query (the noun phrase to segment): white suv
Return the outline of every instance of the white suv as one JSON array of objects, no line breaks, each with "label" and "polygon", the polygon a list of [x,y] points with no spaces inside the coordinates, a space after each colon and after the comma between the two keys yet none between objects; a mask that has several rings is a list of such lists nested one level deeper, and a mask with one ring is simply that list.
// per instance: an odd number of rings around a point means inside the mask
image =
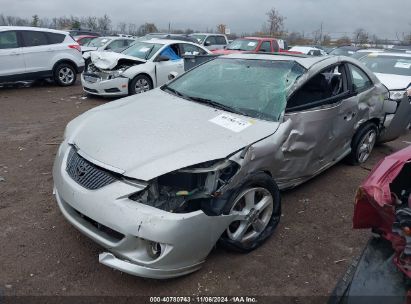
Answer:
[{"label": "white suv", "polygon": [[84,62],[79,44],[72,38],[68,32],[32,27],[22,27],[0,26],[0,82],[11,82],[23,80],[31,80],[49,78],[53,78],[56,83],[61,86],[66,86],[73,85],[76,80],[77,73],[81,73],[84,69]]}]

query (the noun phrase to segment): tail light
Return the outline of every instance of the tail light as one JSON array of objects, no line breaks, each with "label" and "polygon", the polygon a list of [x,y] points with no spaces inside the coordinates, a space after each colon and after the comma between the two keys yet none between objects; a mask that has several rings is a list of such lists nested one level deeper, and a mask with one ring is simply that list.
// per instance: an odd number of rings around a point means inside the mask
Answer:
[{"label": "tail light", "polygon": [[74,44],[67,46],[72,49],[76,49],[77,51],[81,52],[81,48],[79,44]]}]

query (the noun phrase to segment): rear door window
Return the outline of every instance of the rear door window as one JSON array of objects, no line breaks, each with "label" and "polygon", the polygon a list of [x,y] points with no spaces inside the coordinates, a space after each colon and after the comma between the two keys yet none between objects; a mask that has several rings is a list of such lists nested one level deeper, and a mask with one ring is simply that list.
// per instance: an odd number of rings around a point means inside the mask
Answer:
[{"label": "rear door window", "polygon": [[216,44],[219,45],[225,45],[227,44],[226,40],[224,36],[216,36]]},{"label": "rear door window", "polygon": [[24,44],[25,47],[29,47],[46,45],[49,44],[48,41],[47,36],[45,32],[37,31],[21,31],[22,36]]},{"label": "rear door window", "polygon": [[181,45],[180,43],[181,54],[182,56],[187,55],[206,55],[207,53],[202,49],[201,48],[190,44],[182,43]]},{"label": "rear door window", "polygon": [[17,33],[14,31],[3,31],[5,32],[0,32],[0,49],[8,49],[17,48],[19,47],[18,42]]},{"label": "rear door window", "polygon": [[353,91],[358,93],[367,90],[373,86],[372,82],[365,72],[363,71],[358,67],[354,65],[350,64],[348,64],[351,75],[353,90]]},{"label": "rear door window", "polygon": [[49,44],[57,44],[61,43],[65,40],[65,36],[64,34],[52,33],[46,33],[47,39],[48,37]]}]

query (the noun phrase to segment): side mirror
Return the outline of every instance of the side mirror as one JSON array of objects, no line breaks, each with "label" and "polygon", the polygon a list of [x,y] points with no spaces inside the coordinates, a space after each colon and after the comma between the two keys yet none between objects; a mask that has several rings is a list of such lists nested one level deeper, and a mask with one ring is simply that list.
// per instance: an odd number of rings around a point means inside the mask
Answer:
[{"label": "side mirror", "polygon": [[156,60],[156,62],[163,62],[171,60],[169,59],[171,58],[161,55],[159,55]]},{"label": "side mirror", "polygon": [[174,79],[178,76],[178,73],[176,72],[170,72],[168,76],[168,80],[170,81]]},{"label": "side mirror", "polygon": [[205,41],[204,44],[204,46],[211,46],[211,42],[209,41]]}]

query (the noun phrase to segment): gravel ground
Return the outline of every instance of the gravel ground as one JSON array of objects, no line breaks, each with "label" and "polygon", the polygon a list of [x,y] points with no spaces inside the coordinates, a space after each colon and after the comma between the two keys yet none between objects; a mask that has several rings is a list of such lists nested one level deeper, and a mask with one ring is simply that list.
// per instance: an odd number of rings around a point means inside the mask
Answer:
[{"label": "gravel ground", "polygon": [[98,254],[103,249],[81,234],[63,218],[52,195],[52,164],[66,124],[72,119],[87,110],[111,100],[85,97],[78,82],[74,87],[63,88],[48,84],[36,84],[30,87],[16,87],[0,88],[0,177],[0,234],[2,242],[0,253],[0,294],[13,295],[120,295],[128,296],[152,295],[270,295],[327,296],[345,271],[352,259],[360,253],[369,236],[369,231],[352,231],[353,200],[358,185],[368,174],[371,167],[383,157],[410,144],[411,132],[391,143],[377,147],[364,167],[355,167],[339,164],[300,187],[283,193],[283,217],[277,230],[265,245],[249,254],[232,253],[216,247],[201,270],[188,276],[171,280],[159,281],[135,277],[113,270],[98,263]]}]

